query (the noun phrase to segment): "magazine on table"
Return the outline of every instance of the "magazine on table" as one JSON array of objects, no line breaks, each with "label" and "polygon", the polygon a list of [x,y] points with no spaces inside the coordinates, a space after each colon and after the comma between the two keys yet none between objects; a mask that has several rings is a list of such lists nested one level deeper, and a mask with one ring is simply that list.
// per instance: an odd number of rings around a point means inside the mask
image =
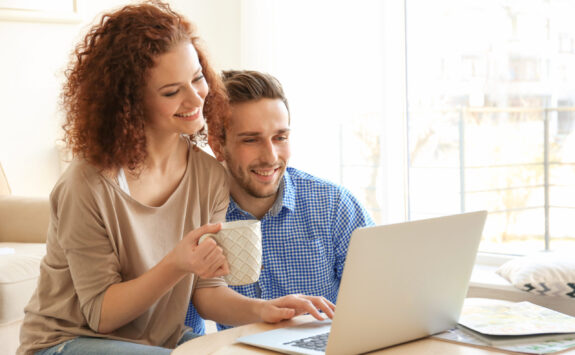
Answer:
[{"label": "magazine on table", "polygon": [[480,298],[467,298],[464,304],[457,328],[435,336],[441,339],[466,343],[474,345],[495,347],[506,350],[535,354],[547,354],[575,347],[575,317],[570,316],[529,302],[513,302],[500,300]]}]

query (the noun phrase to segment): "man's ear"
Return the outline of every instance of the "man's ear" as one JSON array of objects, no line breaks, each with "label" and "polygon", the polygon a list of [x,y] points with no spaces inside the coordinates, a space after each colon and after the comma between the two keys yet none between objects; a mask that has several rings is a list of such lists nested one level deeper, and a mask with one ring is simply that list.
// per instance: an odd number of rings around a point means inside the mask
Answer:
[{"label": "man's ear", "polygon": [[210,135],[208,135],[208,143],[210,147],[215,155],[216,159],[221,162],[225,160],[223,155],[221,142],[219,138],[214,137]]}]

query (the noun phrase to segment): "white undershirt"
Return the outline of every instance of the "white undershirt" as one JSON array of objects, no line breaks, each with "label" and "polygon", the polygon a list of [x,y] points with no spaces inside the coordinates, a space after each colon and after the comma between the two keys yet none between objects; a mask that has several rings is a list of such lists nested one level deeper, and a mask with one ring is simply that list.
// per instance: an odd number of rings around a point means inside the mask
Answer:
[{"label": "white undershirt", "polygon": [[130,192],[128,184],[124,170],[120,167],[117,178],[118,180],[119,187],[127,194],[130,195]]}]

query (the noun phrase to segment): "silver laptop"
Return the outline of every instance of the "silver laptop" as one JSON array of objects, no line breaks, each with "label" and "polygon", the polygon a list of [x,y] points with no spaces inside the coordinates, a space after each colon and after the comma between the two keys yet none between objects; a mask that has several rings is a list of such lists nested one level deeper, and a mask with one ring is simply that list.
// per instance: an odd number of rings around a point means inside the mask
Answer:
[{"label": "silver laptop", "polygon": [[486,211],[475,212],[389,225],[360,228],[353,231],[339,291],[334,320],[314,321],[297,326],[278,329],[238,338],[239,342],[290,354],[358,354],[410,341],[450,329],[456,325],[466,293],[487,213]]}]

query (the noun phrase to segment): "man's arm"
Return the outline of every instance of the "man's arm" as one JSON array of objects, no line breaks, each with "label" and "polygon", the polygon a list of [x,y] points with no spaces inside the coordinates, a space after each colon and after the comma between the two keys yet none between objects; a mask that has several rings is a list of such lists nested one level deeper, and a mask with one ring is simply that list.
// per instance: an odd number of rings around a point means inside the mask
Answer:
[{"label": "man's arm", "polygon": [[199,288],[194,291],[193,302],[199,314],[205,319],[210,319],[222,324],[234,326],[262,321],[270,323],[275,323],[299,315],[308,313],[320,320],[325,319],[318,310],[323,311],[329,318],[333,317],[335,305],[323,297],[299,295],[290,295],[270,300],[253,299],[239,294],[228,287],[214,287]]},{"label": "man's arm", "polygon": [[337,265],[336,263],[337,277],[341,280],[342,275],[350,239],[353,232],[357,228],[374,225],[372,218],[364,207],[354,195],[343,187],[340,192],[339,202],[335,206],[335,211],[332,217],[331,232],[334,237]]}]

